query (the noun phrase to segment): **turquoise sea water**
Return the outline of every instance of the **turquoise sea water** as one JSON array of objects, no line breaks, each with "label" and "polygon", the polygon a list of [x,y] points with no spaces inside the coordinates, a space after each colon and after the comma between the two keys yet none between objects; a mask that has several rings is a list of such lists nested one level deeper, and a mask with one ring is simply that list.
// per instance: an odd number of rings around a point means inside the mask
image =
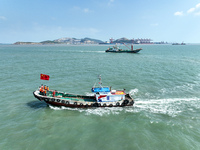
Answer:
[{"label": "turquoise sea water", "polygon": [[[122,54],[104,53],[108,46],[90,46],[46,45],[38,46],[0,45],[0,92],[1,96],[0,100],[1,104],[0,115],[0,149],[4,150],[22,149],[47,150],[62,149],[77,150],[82,149],[93,150],[95,149],[100,150],[104,149],[113,150],[131,149],[136,150],[158,150],[162,149],[169,150],[195,150],[200,149],[200,60],[200,45],[187,45],[183,46],[179,45],[174,46],[170,45],[136,45],[135,48],[144,48],[137,54]],[[101,74],[103,84],[110,86],[114,89],[121,89],[125,88],[127,92],[130,92],[135,101],[134,107],[114,108],[79,109],[48,107],[45,103],[41,102],[34,98],[32,92],[39,87],[42,83],[47,85],[52,89],[78,94],[82,94],[91,95],[90,89],[97,80],[98,74]],[[40,73],[49,74],[51,80],[47,81],[40,80]]]}]

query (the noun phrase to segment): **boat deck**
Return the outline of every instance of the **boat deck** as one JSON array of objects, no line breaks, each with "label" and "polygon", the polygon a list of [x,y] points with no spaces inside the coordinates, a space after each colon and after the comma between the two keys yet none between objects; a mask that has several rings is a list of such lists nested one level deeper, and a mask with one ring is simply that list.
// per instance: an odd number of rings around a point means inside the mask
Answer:
[{"label": "boat deck", "polygon": [[[95,97],[93,96],[87,96],[79,95],[64,93],[60,92],[56,92],[55,96],[53,96],[53,91],[48,91],[46,95],[47,97],[56,98],[67,100],[77,101],[88,102],[96,102]],[[40,92],[39,95],[42,95]]]}]

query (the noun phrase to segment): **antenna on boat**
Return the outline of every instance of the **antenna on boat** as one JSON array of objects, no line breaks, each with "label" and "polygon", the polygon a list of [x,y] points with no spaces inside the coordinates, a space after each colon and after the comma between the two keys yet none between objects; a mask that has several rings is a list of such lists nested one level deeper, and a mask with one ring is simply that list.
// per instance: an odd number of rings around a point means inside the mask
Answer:
[{"label": "antenna on boat", "polygon": [[102,85],[101,76],[100,74],[98,78],[99,78],[99,85],[101,86]]},{"label": "antenna on boat", "polygon": [[101,79],[101,75],[99,75],[98,79],[99,77],[99,84],[102,84]]}]

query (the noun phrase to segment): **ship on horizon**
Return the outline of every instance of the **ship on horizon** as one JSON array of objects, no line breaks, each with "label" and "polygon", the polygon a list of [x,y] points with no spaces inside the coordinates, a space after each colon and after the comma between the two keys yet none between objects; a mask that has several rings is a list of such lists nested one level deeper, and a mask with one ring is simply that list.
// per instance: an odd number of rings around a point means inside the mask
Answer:
[{"label": "ship on horizon", "polygon": [[187,44],[183,42],[181,43],[172,43],[172,45],[185,45]]}]

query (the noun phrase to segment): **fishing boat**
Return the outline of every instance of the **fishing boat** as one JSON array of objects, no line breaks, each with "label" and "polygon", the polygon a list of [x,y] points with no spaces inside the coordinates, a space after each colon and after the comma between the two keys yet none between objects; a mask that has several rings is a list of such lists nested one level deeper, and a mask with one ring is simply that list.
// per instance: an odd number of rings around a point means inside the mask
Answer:
[{"label": "fishing boat", "polygon": [[43,85],[33,92],[33,94],[38,100],[43,101],[49,105],[56,106],[62,106],[75,108],[79,108],[98,107],[117,107],[132,106],[134,103],[134,101],[130,94],[125,92],[125,88],[124,90],[112,90],[111,87],[106,86],[102,86],[101,77],[100,75],[98,85],[96,88],[96,84],[92,87],[91,91],[93,92],[92,96],[83,95],[71,94],[54,90],[49,90],[45,91],[41,89],[44,89]]},{"label": "fishing boat", "polygon": [[132,44],[130,49],[127,45],[124,44],[126,43],[122,43],[129,48],[129,50],[125,50],[121,49],[116,45],[112,47],[110,47],[104,52],[108,52],[119,53],[138,53],[141,49],[142,51],[142,48],[136,49],[134,51],[133,46]]}]

